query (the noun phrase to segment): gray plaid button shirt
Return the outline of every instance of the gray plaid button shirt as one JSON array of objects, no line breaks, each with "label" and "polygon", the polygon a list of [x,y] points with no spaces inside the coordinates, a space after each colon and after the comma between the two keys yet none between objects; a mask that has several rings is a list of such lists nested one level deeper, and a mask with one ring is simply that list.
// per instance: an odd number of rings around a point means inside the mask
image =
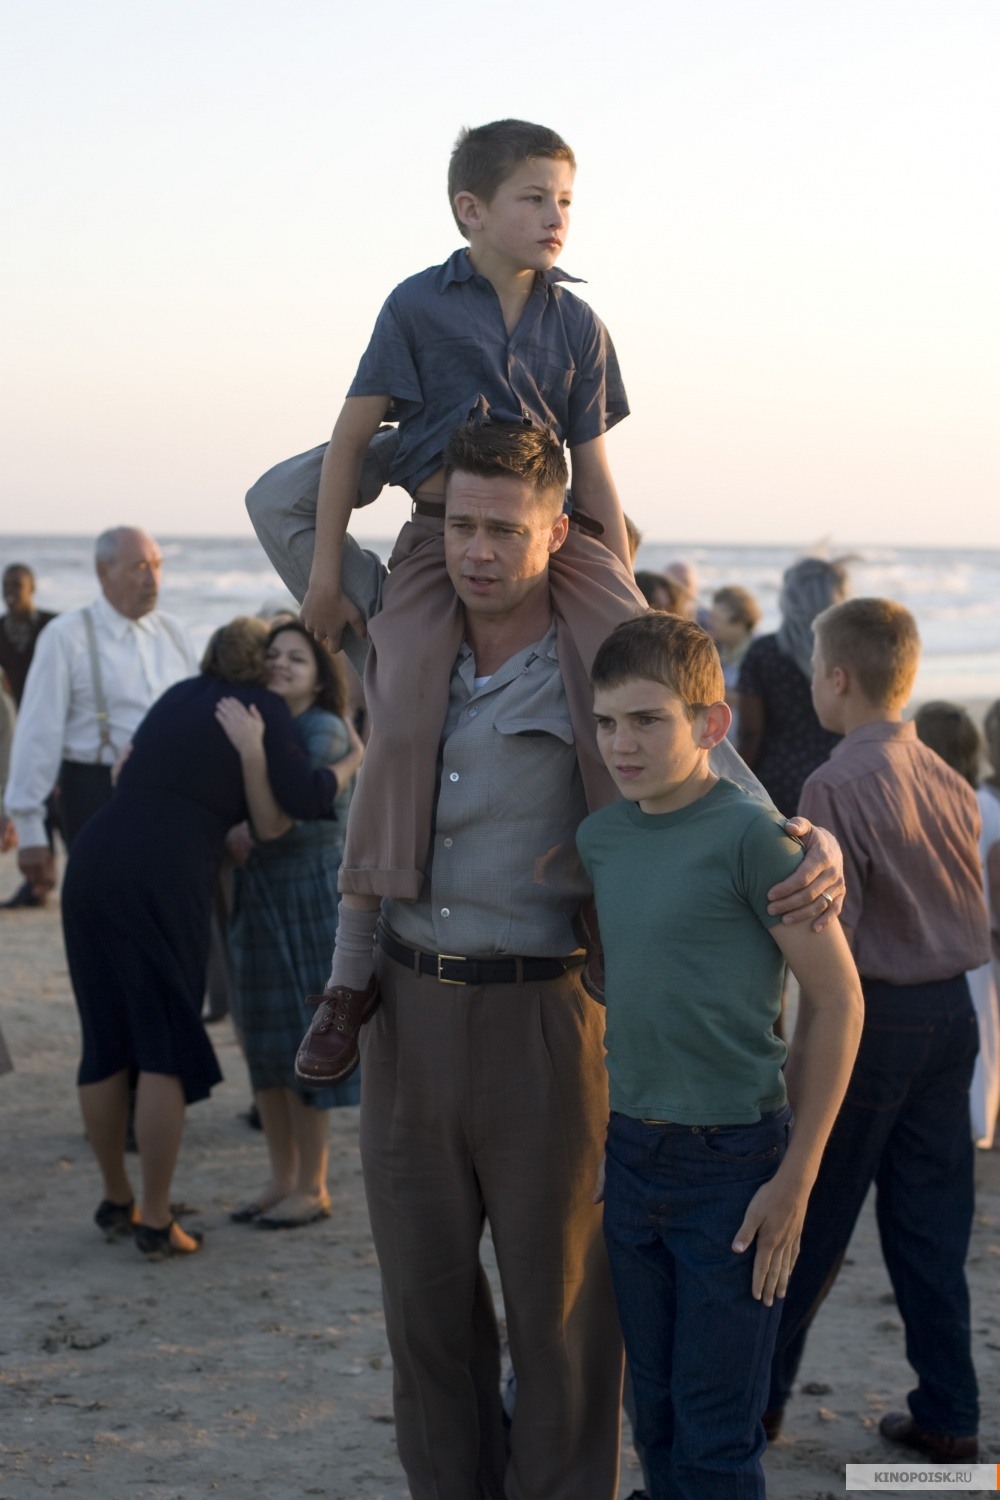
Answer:
[{"label": "gray plaid button shirt", "polygon": [[[453,666],[449,703],[439,757],[435,826],[424,886],[418,902],[384,901],[383,914],[401,941],[429,952],[478,957],[506,954],[560,958],[579,949],[572,923],[590,888],[576,852],[574,835],[587,810],[568,706],[556,654],[555,623],[541,641],[514,656],[477,689],[473,651],[464,644]],[[367,620],[379,610],[386,565],[347,535],[342,574],[344,586]],[[359,672],[363,672],[365,646],[353,637],[347,651]]]},{"label": "gray plaid button shirt", "polygon": [[425,884],[418,902],[385,901],[385,918],[402,942],[430,951],[470,956],[563,956],[579,948],[572,922],[590,888],[575,851],[575,832],[587,811],[567,702],[556,655],[556,632],[553,624],[543,640],[512,657],[477,689],[473,651],[465,644],[455,662],[439,761],[435,825]]}]

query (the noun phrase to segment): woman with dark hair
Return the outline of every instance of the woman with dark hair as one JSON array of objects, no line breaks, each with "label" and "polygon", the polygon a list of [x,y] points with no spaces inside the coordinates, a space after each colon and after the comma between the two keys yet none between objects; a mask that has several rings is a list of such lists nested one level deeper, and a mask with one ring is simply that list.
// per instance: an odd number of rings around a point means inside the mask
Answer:
[{"label": "woman with dark hair", "polygon": [[739,728],[737,749],[748,766],[754,771],[777,807],[787,818],[795,815],[804,780],[827,759],[840,737],[822,728],[813,707],[811,695],[813,621],[822,611],[848,596],[848,576],[844,564],[808,556],[791,566],[784,574],[780,597],[781,623],[776,633],[760,636],[751,642],[741,663],[736,689]]},{"label": "woman with dark hair", "polygon": [[[222,1076],[201,1020],[213,890],[227,830],[252,813],[259,838],[275,837],[284,827],[281,809],[302,818],[331,818],[339,786],[333,771],[311,768],[286,705],[264,687],[266,630],[258,620],[238,619],[216,633],[206,651],[200,676],[178,683],[157,700],[139,726],[113,796],[80,833],[67,866],[62,893],[62,914],[69,968],[82,1026],[83,1051],[78,1075],[79,1097],[87,1135],[103,1177],[105,1196],[94,1217],[109,1238],[134,1232],[138,1248],[152,1258],[196,1251],[201,1239],[172,1220],[170,1190],[187,1104],[205,1097]],[[222,699],[237,703],[257,727],[256,743],[237,753],[217,721]],[[130,1079],[137,1079],[135,1126],[142,1178],[141,1209],[134,1202],[124,1156]]]},{"label": "woman with dark hair", "polygon": [[[233,1219],[270,1228],[294,1228],[328,1216],[327,1143],[329,1108],[358,1103],[358,1076],[319,1090],[305,1088],[295,1079],[294,1057],[311,1018],[304,997],[324,991],[337,927],[337,883],[353,780],[363,750],[345,712],[345,685],[339,663],[298,621],[275,625],[267,638],[268,687],[285,702],[313,766],[332,764],[340,781],[335,823],[295,823],[280,837],[254,847],[243,867],[235,870],[230,942],[236,977],[241,1036],[270,1160],[270,1179],[252,1199],[233,1210]],[[254,732],[248,715],[240,713],[225,726],[237,747]]]}]

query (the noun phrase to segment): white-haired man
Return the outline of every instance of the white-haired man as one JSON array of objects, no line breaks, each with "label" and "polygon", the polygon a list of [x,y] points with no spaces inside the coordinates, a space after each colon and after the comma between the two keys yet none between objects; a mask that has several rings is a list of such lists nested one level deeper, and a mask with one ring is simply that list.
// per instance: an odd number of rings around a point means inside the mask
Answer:
[{"label": "white-haired man", "polygon": [[95,543],[95,563],[101,594],[92,604],[58,615],[39,637],[16,723],[5,800],[7,813],[17,831],[20,869],[36,894],[43,897],[55,884],[55,861],[44,836],[44,802],[56,784],[60,785],[64,825],[70,845],[84,823],[111,795],[111,767],[150,706],[169,686],[198,670],[193,648],[181,622],[157,608],[163,558],[155,541],[139,528],[119,526],[103,532]]}]

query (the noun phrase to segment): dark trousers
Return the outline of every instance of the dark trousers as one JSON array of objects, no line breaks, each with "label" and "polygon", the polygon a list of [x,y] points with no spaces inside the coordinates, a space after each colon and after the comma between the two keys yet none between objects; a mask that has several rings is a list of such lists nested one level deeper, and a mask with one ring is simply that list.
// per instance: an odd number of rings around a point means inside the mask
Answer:
[{"label": "dark trousers", "polygon": [[110,800],[112,793],[111,768],[105,765],[81,763],[63,760],[58,777],[63,828],[68,850],[72,848],[73,842],[87,821]]},{"label": "dark trousers", "polygon": [[859,1052],[845,1101],[830,1137],[808,1207],[800,1253],[785,1300],[773,1366],[769,1410],[785,1406],[800,1363],[809,1326],[836,1277],[870,1185],[876,1183],[876,1213],[883,1254],[905,1329],[907,1357],[919,1380],[907,1399],[918,1426],[935,1433],[967,1437],[978,1429],[978,1390],[971,1354],[969,1294],[964,1271],[974,1207],[974,1156],[969,1113],[969,1090],[978,1043],[977,1024],[964,975],[945,981],[907,987],[863,980],[867,1014]]},{"label": "dark trousers", "polygon": [[635,1398],[637,1445],[641,1445],[652,1500],[748,1500],[765,1495],[761,1462],[765,1441],[762,1424],[771,1358],[781,1314],[777,1301],[770,1309],[751,1295],[755,1248],[739,1256],[731,1246],[752,1197],[782,1164],[792,1123],[788,1107],[754,1124],[710,1128],[651,1124],[614,1113],[608,1127],[604,1229]]},{"label": "dark trousers", "polygon": [[[382,1004],[362,1031],[361,1156],[374,1241],[379,1260],[393,1375],[398,1452],[414,1500],[612,1500],[618,1489],[622,1348],[594,1187],[607,1117],[607,1078],[603,1058],[604,1011],[585,994],[576,971],[548,982],[458,987],[415,975],[379,951],[377,961]],[[517,1392],[507,1461],[501,1421],[499,1337],[490,1289],[479,1258],[485,1220],[492,1229]]]}]

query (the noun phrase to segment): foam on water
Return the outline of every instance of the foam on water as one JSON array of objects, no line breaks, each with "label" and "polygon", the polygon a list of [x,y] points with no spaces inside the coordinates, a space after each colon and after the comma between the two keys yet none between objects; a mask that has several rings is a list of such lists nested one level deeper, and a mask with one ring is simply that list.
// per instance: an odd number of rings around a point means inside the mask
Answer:
[{"label": "foam on water", "polygon": [[[835,555],[849,555],[854,593],[895,597],[913,611],[920,626],[925,652],[917,687],[917,697],[944,696],[986,698],[1000,697],[1000,551],[872,547],[836,548]],[[238,613],[252,613],[263,603],[289,597],[254,538],[161,539],[165,561],[161,603],[185,621],[200,649],[215,626]],[[748,545],[705,546],[644,543],[639,565],[656,571],[681,556],[697,566],[703,601],[722,584],[740,583],[755,593],[765,613],[761,629],[774,629],[778,618],[777,599],[782,571],[801,554],[797,549]],[[40,604],[61,610],[85,603],[95,595],[91,537],[23,536],[0,536],[0,567],[17,560],[29,563],[38,575]],[[366,539],[363,544],[387,558],[392,541]]]}]

